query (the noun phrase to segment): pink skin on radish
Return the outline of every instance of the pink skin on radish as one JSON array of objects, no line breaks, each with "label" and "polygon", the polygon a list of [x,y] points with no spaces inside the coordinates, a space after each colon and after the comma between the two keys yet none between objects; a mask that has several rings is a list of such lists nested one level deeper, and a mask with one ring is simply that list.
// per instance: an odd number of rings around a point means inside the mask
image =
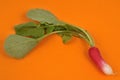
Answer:
[{"label": "pink skin on radish", "polygon": [[102,57],[98,48],[94,47],[91,47],[89,50],[89,55],[90,57],[99,68],[107,75],[112,75],[113,73],[113,71],[111,67],[109,67],[111,66],[107,64]]}]

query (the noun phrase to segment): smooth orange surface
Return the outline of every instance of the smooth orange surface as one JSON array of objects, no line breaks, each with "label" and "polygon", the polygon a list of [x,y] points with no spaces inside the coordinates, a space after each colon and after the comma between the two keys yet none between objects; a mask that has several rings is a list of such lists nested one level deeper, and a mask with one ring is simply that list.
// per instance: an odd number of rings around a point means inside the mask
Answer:
[{"label": "smooth orange surface", "polygon": [[[0,80],[120,80],[120,1],[118,0],[0,0]],[[3,46],[4,42],[8,35],[13,34],[14,34],[14,25],[30,21],[31,20],[27,19],[25,15],[28,10],[32,9],[34,8],[40,8],[48,10],[55,14],[58,18],[66,22],[76,25],[81,26],[85,29],[89,31],[94,38],[96,43],[96,46],[101,50],[102,54],[102,55],[108,63],[112,66],[114,70],[117,74],[114,76],[107,76],[102,73],[91,61],[88,56],[87,51],[89,47],[86,43],[86,42],[82,40],[77,38],[73,38],[70,42],[65,45],[62,42],[60,37],[56,35],[53,35],[45,39],[31,52],[24,59],[18,60],[12,58],[6,55],[6,53],[4,50]]]}]

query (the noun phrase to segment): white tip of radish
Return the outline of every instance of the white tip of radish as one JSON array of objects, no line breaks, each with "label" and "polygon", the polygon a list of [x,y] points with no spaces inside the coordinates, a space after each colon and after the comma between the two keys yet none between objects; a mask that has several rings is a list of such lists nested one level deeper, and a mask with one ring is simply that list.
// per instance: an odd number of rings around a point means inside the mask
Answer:
[{"label": "white tip of radish", "polygon": [[107,75],[114,75],[114,73],[110,65],[107,64],[103,62],[103,67],[102,68],[103,72]]}]

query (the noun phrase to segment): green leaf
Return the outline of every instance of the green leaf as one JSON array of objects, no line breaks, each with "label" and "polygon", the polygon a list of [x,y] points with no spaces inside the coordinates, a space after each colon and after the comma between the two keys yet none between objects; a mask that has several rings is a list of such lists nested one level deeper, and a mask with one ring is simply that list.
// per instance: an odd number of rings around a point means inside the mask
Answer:
[{"label": "green leaf", "polygon": [[82,31],[78,28],[72,25],[66,24],[64,26],[67,30],[72,31],[79,33],[83,33],[83,31]]},{"label": "green leaf", "polygon": [[72,38],[72,34],[70,33],[60,33],[60,35],[62,38],[63,43],[65,44],[69,42]]},{"label": "green leaf", "polygon": [[[80,29],[74,26],[68,24],[64,24],[64,25],[55,26],[55,31],[67,31],[67,35],[66,33],[58,33],[58,36],[59,34],[62,38],[63,39],[63,43],[67,43],[72,37],[72,36],[80,38],[83,38],[88,41],[88,39],[85,33]],[[69,33],[68,34],[68,32],[69,32]]]},{"label": "green leaf", "polygon": [[33,22],[28,22],[26,23],[20,24],[15,26],[15,29],[16,31],[20,29],[27,28],[34,28],[38,25]]},{"label": "green leaf", "polygon": [[65,26],[61,25],[57,26],[56,25],[54,30],[56,31],[60,31],[67,30]]},{"label": "green leaf", "polygon": [[4,47],[8,55],[15,58],[21,58],[25,57],[28,53],[29,52],[37,45],[38,41],[34,39],[21,36],[17,35],[11,35],[6,39]]},{"label": "green leaf", "polygon": [[85,33],[82,29],[82,28],[71,25],[67,24],[64,25],[64,26],[66,29],[67,30],[72,32],[73,36],[81,38],[88,39],[87,35]]},{"label": "green leaf", "polygon": [[42,28],[34,28],[24,29],[24,28],[16,31],[17,36],[18,35],[25,36],[29,36],[36,39],[37,38],[38,38],[44,35],[44,29]]},{"label": "green leaf", "polygon": [[41,26],[36,24],[32,22],[28,22],[30,23],[26,23],[18,25],[15,26],[15,30],[17,35],[25,36],[29,36],[33,38],[38,38],[44,35],[44,30]]},{"label": "green leaf", "polygon": [[54,31],[53,30],[56,28],[54,26],[50,26],[46,28],[46,33],[50,33]]},{"label": "green leaf", "polygon": [[56,16],[55,16],[50,12],[46,10],[40,9],[33,9],[31,10],[27,13],[27,17],[33,20],[35,20],[42,23],[46,23],[47,21],[47,23],[58,24],[63,23],[59,21]]},{"label": "green leaf", "polygon": [[66,25],[58,25],[60,26],[55,26],[55,31],[67,31],[63,33],[58,33],[58,35],[60,35],[64,44],[65,44],[71,40],[72,36],[72,32],[70,32],[70,29],[69,31]]}]

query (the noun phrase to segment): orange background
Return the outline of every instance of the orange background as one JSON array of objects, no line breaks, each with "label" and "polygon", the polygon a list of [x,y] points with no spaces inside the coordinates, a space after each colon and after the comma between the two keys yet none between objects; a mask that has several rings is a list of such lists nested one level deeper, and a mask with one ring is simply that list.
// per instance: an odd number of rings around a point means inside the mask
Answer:
[{"label": "orange background", "polygon": [[[120,36],[119,38],[120,30],[120,1],[118,0],[0,0],[0,80],[120,80],[120,47],[119,49],[120,43]],[[89,31],[94,38],[96,43],[96,46],[100,48],[102,55],[108,63],[112,66],[114,70],[114,71],[118,73],[114,76],[107,76],[100,72],[96,66],[92,63],[87,54],[88,46],[84,41],[80,39],[74,38],[68,43],[65,46],[62,42],[60,37],[56,35],[53,35],[44,39],[38,46],[23,59],[19,60],[14,59],[6,55],[6,53],[3,48],[4,42],[8,35],[13,34],[14,34],[14,25],[22,23],[27,22],[30,20],[25,17],[26,12],[31,9],[33,9],[34,8],[42,8],[50,11],[56,15],[59,19],[72,24],[81,26],[85,29]]]}]

